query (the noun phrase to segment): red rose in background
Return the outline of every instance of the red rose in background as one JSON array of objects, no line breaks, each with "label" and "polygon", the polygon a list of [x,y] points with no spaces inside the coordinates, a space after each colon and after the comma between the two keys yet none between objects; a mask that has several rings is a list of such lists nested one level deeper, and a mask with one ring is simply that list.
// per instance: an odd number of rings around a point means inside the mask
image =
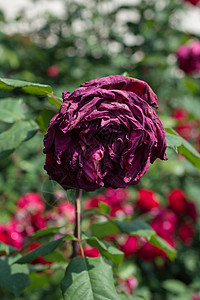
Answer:
[{"label": "red rose in background", "polygon": [[50,66],[47,70],[47,75],[51,77],[56,77],[60,74],[60,70],[58,66],[54,65]]},{"label": "red rose in background", "polygon": [[99,207],[98,203],[99,205],[99,202],[103,202],[107,204],[108,206],[109,204],[107,198],[103,195],[99,195],[92,197],[87,199],[86,201],[85,199],[84,206],[85,209],[93,208],[97,208]]},{"label": "red rose in background", "polygon": [[189,116],[189,112],[185,109],[179,108],[177,108],[173,110],[172,113],[172,117],[175,118],[178,122],[182,121],[185,121],[188,117]]},{"label": "red rose in background", "polygon": [[115,190],[111,188],[109,188],[105,190],[104,195],[100,195],[94,196],[88,199],[84,202],[84,208],[87,209],[95,207],[93,208],[98,208],[99,206],[99,202],[103,202],[107,204],[110,208],[111,209],[109,215],[112,217],[123,217],[127,215],[132,215],[133,213],[133,205],[129,204],[124,200],[128,200],[129,193],[126,191],[122,189],[117,189]]},{"label": "red rose in background", "polygon": [[35,214],[30,216],[30,220],[31,224],[34,229],[34,231],[35,231],[45,228],[47,224],[46,225],[46,221],[45,217],[38,213]]},{"label": "red rose in background", "polygon": [[151,227],[155,230],[158,235],[165,239],[171,238],[171,240],[174,236],[175,230],[177,225],[178,219],[175,213],[172,211],[168,209],[164,208],[159,208],[157,213],[154,219],[151,224]]},{"label": "red rose in background", "polygon": [[138,199],[136,203],[136,207],[140,209],[142,213],[143,212],[147,212],[154,208],[159,206],[159,200],[156,194],[156,193],[151,190],[147,189],[142,189],[138,190]]},{"label": "red rose in background", "polygon": [[85,245],[83,249],[84,251],[84,255],[90,257],[99,257],[100,255],[100,254],[97,248],[92,247],[88,245],[86,245],[86,247]]},{"label": "red rose in background", "polygon": [[124,252],[125,257],[128,257],[134,254],[138,249],[139,244],[138,242],[138,238],[133,236],[128,236],[125,242],[120,246],[120,250]]},{"label": "red rose in background", "polygon": [[194,224],[195,223],[197,222],[197,220],[198,215],[195,203],[188,201],[187,206],[187,215],[190,216]]},{"label": "red rose in background", "polygon": [[[145,242],[143,246],[138,250],[137,255],[139,258],[145,261],[151,261],[155,259],[157,257],[162,257],[166,259],[167,257],[166,253],[158,248],[154,246],[147,242]],[[175,241],[169,238],[164,240],[170,245],[170,246],[175,247]]]},{"label": "red rose in background", "polygon": [[197,137],[197,149],[200,154],[200,133]]},{"label": "red rose in background", "polygon": [[192,3],[190,4],[197,6],[195,5],[200,4],[200,0],[185,0],[185,2]]},{"label": "red rose in background", "polygon": [[185,222],[181,224],[180,229],[179,227],[178,235],[183,243],[187,245],[191,245],[192,243],[195,232],[195,229],[193,225],[189,223]]},{"label": "red rose in background", "polygon": [[185,193],[181,190],[177,188],[173,190],[169,193],[168,198],[169,207],[177,214],[179,214],[186,211],[187,209],[187,204],[186,197]]},{"label": "red rose in background", "polygon": [[184,123],[184,125],[179,125],[175,127],[175,129],[180,136],[184,138],[184,139],[188,141],[195,137],[195,129],[196,125],[192,122],[188,122]]},{"label": "red rose in background", "polygon": [[[160,207],[159,207],[156,212],[154,220],[151,222],[151,226],[159,236],[163,238],[167,243],[173,247],[175,247],[175,231],[177,224],[178,220],[176,214],[172,211],[168,209]],[[140,238],[140,242],[141,246],[137,252],[137,256],[142,259],[148,261],[154,260],[156,257],[160,257],[167,258],[167,256],[164,251],[161,250],[155,246],[147,242],[145,238]]]},{"label": "red rose in background", "polygon": [[5,227],[3,224],[0,224],[0,242],[4,242],[2,243],[8,244],[9,243],[9,239],[6,232]]}]

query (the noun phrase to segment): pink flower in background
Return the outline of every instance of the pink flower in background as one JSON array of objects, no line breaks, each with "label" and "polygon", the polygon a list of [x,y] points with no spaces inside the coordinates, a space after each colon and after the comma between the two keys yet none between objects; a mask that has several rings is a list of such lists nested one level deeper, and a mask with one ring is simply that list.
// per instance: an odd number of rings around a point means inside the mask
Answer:
[{"label": "pink flower in background", "polygon": [[17,207],[20,209],[25,209],[25,210],[30,212],[31,213],[35,213],[44,211],[45,207],[45,205],[43,201],[43,199],[41,195],[37,193],[29,193],[22,195],[19,199],[17,203]]},{"label": "pink flower in background", "polygon": [[6,228],[6,232],[8,239],[8,244],[18,249],[19,251],[22,248],[23,244],[23,238],[22,231],[23,233],[23,228],[19,222],[13,219],[8,223],[6,225],[5,230]]},{"label": "pink flower in background", "polygon": [[129,196],[129,192],[127,190],[121,189],[117,189],[107,188],[104,193],[106,198],[108,199],[109,203],[114,205],[119,204],[124,201],[128,201],[127,200]]},{"label": "pink flower in background", "polygon": [[192,298],[191,300],[200,300],[200,295],[194,294],[193,293]]},{"label": "pink flower in background", "polygon": [[151,190],[147,189],[142,189],[138,190],[138,200],[136,202],[136,207],[140,209],[141,212],[147,212],[159,206],[159,200],[156,194],[156,193]]},{"label": "pink flower in background", "polygon": [[67,219],[68,219],[70,223],[75,221],[75,206],[71,203],[68,201],[63,201],[59,203],[59,204],[54,207],[55,211],[57,211],[58,215],[58,217],[67,217]]},{"label": "pink flower in background", "polygon": [[118,284],[117,289],[119,292],[122,291],[128,294],[132,294],[136,287],[137,287],[138,283],[137,278],[135,276],[131,276],[127,278],[118,278],[117,281]]},{"label": "pink flower in background", "polygon": [[58,66],[57,65],[54,65],[50,66],[47,70],[47,75],[50,77],[56,77],[60,74],[60,70]]},{"label": "pink flower in background", "polygon": [[159,208],[159,209],[154,219],[151,223],[151,227],[155,230],[158,235],[165,239],[172,238],[173,238],[175,231],[177,225],[178,219],[175,213],[172,211],[168,209],[164,208]]},{"label": "pink flower in background", "polygon": [[176,54],[178,62],[179,68],[183,70],[184,72],[188,74],[192,74],[196,72],[200,71],[200,41],[194,41],[189,44],[183,45],[178,49]]},{"label": "pink flower in background", "polygon": [[126,279],[127,284],[129,291],[128,289],[128,294],[132,294],[135,288],[137,287],[138,283],[137,278],[134,276],[132,276]]},{"label": "pink flower in background", "polygon": [[134,209],[133,205],[127,203],[126,205],[126,202],[123,206],[123,210],[126,216],[127,215],[128,216],[133,214],[134,213]]}]

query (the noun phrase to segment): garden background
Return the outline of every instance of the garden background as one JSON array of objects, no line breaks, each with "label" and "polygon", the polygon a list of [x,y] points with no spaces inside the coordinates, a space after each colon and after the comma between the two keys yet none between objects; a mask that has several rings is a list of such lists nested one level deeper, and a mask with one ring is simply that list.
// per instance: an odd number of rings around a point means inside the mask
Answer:
[{"label": "garden background", "polygon": [[[19,250],[26,253],[36,248],[57,234],[57,230],[36,235],[37,231],[46,228],[63,227],[60,234],[73,234],[75,191],[65,191],[57,184],[49,179],[43,168],[45,160],[43,152],[43,139],[50,119],[58,110],[60,105],[52,95],[51,86],[59,103],[63,91],[72,91],[82,83],[95,78],[120,74],[126,75],[146,81],[158,96],[158,114],[165,127],[174,129],[199,152],[200,148],[200,50],[197,49],[197,70],[188,71],[180,68],[180,62],[176,54],[181,45],[192,45],[196,41],[200,41],[200,22],[196,21],[200,13],[200,7],[189,1],[167,0],[109,1],[105,0],[67,1],[61,0],[51,10],[51,3],[34,0],[14,15],[7,16],[4,11],[0,11],[0,77],[43,84],[44,92],[35,92],[19,83],[0,80],[0,157],[1,161],[0,186],[1,197],[0,206],[0,236],[2,257],[0,263],[0,300],[15,299],[43,300],[62,299],[60,286],[71,252],[71,242],[43,258],[39,257],[30,266],[21,265],[23,276],[19,279],[13,278],[5,280],[9,270],[5,262],[5,255]],[[126,220],[131,216],[138,216],[151,225],[157,234],[178,250],[176,258],[172,261],[161,251],[146,242],[145,237],[140,238],[124,233],[120,235],[111,230],[106,238],[100,226],[102,216],[89,218],[86,210],[83,222],[83,231],[92,233],[100,239],[114,245],[125,254],[125,260],[121,263],[120,253],[110,255],[114,261],[114,282],[118,292],[127,292],[123,299],[145,299],[162,300],[167,299],[200,300],[200,225],[199,221],[200,199],[199,173],[200,165],[198,154],[186,144],[175,153],[176,144],[167,149],[168,162],[156,161],[142,178],[139,184],[123,191],[117,191],[101,189],[91,193],[83,192],[84,208],[97,207],[100,200],[101,213]],[[85,255],[95,257],[100,254],[91,240],[85,247]],[[17,249],[6,247],[4,243]],[[49,6],[48,11],[43,3]]]}]

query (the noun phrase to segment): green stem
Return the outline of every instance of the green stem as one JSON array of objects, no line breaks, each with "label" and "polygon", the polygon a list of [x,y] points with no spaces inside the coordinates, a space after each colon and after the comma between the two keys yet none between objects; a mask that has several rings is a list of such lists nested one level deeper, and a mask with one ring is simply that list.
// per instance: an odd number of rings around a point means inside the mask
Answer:
[{"label": "green stem", "polygon": [[72,257],[76,257],[77,255],[77,245],[79,245],[81,252],[81,256],[84,257],[84,253],[83,248],[81,242],[81,205],[82,191],[81,189],[77,189],[76,194],[76,200],[75,205],[76,209],[75,216],[75,225],[74,234],[77,239],[77,241],[73,241],[72,246],[73,246],[73,250]]}]

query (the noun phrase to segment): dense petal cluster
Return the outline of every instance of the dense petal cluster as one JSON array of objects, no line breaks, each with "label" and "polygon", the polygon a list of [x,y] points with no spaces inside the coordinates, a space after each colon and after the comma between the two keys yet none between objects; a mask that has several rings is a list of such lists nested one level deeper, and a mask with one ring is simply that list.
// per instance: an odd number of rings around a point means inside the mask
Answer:
[{"label": "dense petal cluster", "polygon": [[178,50],[176,54],[177,56],[179,68],[188,74],[192,74],[197,72],[200,71],[200,41],[195,41],[190,44],[182,45]]},{"label": "dense petal cluster", "polygon": [[133,78],[116,75],[92,80],[83,84],[71,94],[68,91],[63,93],[63,103],[59,113],[53,117],[48,128],[48,133],[45,137],[44,142],[46,157],[45,169],[51,178],[59,183],[64,189],[77,188],[81,188],[87,191],[93,191],[103,186],[115,188],[124,188],[130,185],[137,184],[148,169],[150,164],[157,158],[166,160],[165,152],[166,148],[166,138],[163,125],[155,112],[151,107],[157,108],[157,98],[149,86],[144,82]]}]

